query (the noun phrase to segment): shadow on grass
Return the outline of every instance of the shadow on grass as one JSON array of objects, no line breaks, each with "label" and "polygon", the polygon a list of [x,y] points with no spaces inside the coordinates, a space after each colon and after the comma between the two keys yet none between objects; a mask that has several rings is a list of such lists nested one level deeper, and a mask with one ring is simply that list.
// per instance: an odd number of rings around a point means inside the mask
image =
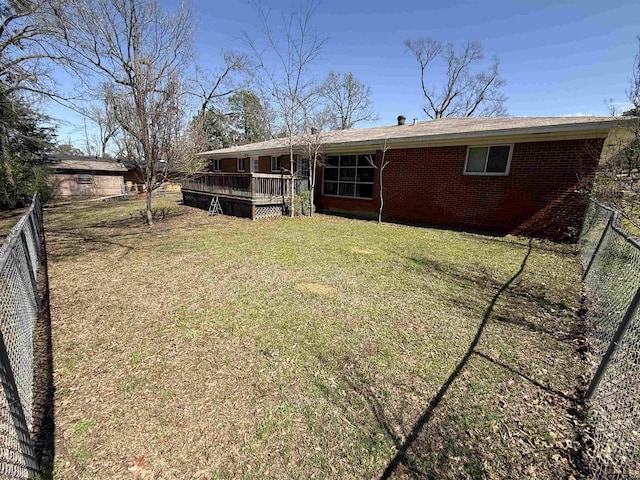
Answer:
[{"label": "shadow on grass", "polygon": [[547,392],[559,397],[563,398],[572,402],[579,402],[578,398],[568,395],[563,392],[554,389],[536,380],[529,375],[515,368],[510,366],[505,363],[491,357],[490,356],[478,351],[473,351],[474,354],[513,374],[518,376],[527,381],[536,387]]},{"label": "shadow on grass", "polygon": [[126,233],[119,233],[115,231],[105,231],[97,233],[93,231],[83,228],[79,228],[57,229],[53,228],[47,230],[47,234],[51,237],[51,244],[56,246],[51,251],[49,256],[53,259],[58,259],[72,257],[85,254],[89,251],[99,250],[106,246],[111,246],[120,247],[125,249],[125,256],[134,249],[134,247],[117,240],[129,237],[135,237],[141,234],[139,231]]},{"label": "shadow on grass", "polygon": [[134,246],[124,243],[127,239],[132,239],[139,236],[148,229],[138,218],[125,218],[87,224],[80,226],[47,226],[46,231],[52,247],[49,253],[50,258],[57,259],[85,254],[89,251],[101,250],[105,247],[120,247],[125,249],[124,256],[134,250]]},{"label": "shadow on grass", "polygon": [[496,316],[494,319],[499,322],[523,328],[534,333],[541,333],[562,342],[569,343],[574,343],[576,337],[575,332],[562,332],[544,327],[540,325],[522,318],[515,319],[504,316]]},{"label": "shadow on grass", "polygon": [[54,399],[55,389],[53,373],[53,351],[50,306],[50,297],[47,262],[46,238],[43,243],[43,249],[44,255],[42,271],[38,278],[40,301],[40,311],[34,327],[33,346],[34,351],[33,368],[33,405],[32,409],[33,421],[33,437],[37,462],[41,467],[42,471],[41,478],[46,479],[52,478],[53,465],[55,458],[55,418]]},{"label": "shadow on grass", "polygon": [[[110,211],[114,208],[112,203],[76,206],[63,211],[56,212],[57,216],[46,223],[45,229],[51,240],[53,247],[50,252],[50,258],[57,259],[67,257],[73,257],[95,251],[99,251],[107,247],[120,247],[125,249],[123,257],[136,248],[126,241],[151,232],[163,231],[163,223],[172,218],[182,216],[186,212],[176,211],[165,211],[160,208],[159,218],[155,219],[153,229],[149,228],[146,223],[143,210],[132,212],[126,217],[97,221],[86,220],[85,222],[77,221],[73,218],[74,210],[81,210],[91,208],[91,215],[98,219],[101,210]],[[65,223],[65,217],[70,219]]]},{"label": "shadow on grass", "polygon": [[459,376],[473,355],[480,340],[497,301],[501,297],[504,292],[521,274],[524,270],[528,259],[532,250],[532,241],[530,240],[528,246],[527,252],[517,272],[504,284],[500,288],[491,300],[487,308],[484,313],[482,321],[475,335],[466,352],[447,379],[437,392],[413,426],[403,442],[398,446],[396,455],[389,461],[380,478],[387,479],[393,474],[400,464],[404,464],[408,469],[414,473],[418,473],[407,464],[407,453],[414,444],[425,427],[431,419],[434,411],[440,404],[453,383]]}]

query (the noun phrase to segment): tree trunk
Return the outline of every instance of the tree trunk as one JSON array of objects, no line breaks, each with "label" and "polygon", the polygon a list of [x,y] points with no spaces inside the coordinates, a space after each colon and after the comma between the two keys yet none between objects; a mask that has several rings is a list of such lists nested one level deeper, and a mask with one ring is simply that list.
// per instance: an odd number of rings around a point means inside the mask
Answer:
[{"label": "tree trunk", "polygon": [[290,217],[292,218],[294,217],[295,185],[295,177],[294,160],[293,147],[290,142],[290,169],[292,177],[291,181],[290,202]]},{"label": "tree trunk", "polygon": [[310,197],[309,201],[310,217],[313,217],[314,212],[315,208],[315,189],[317,177],[318,155],[317,153],[313,153],[313,163],[310,159],[309,176],[309,181]]},{"label": "tree trunk", "polygon": [[[152,193],[154,189],[156,182],[156,178],[155,171],[150,169],[150,167],[147,163],[147,169],[146,190],[146,216],[147,224],[151,227],[153,224],[152,199]],[[152,164],[151,168],[155,168]]]},{"label": "tree trunk", "polygon": [[382,166],[381,166],[379,178],[380,180],[380,188],[379,192],[380,198],[380,205],[378,219],[378,223],[381,223],[383,208],[384,204],[383,193],[383,170]]},{"label": "tree trunk", "polygon": [[310,164],[309,183],[309,216],[313,218],[315,203],[315,168],[316,168],[315,164],[315,160],[311,166]]},{"label": "tree trunk", "polygon": [[153,224],[152,201],[152,191],[149,185],[147,185],[146,194],[146,216],[147,224],[150,226],[154,225]]},{"label": "tree trunk", "polygon": [[[8,139],[7,130],[5,124],[0,116],[0,163],[4,169],[4,174],[6,178],[7,183],[11,184],[13,180],[12,171],[10,163],[10,154],[8,146]],[[4,108],[0,111],[4,116]]]}]

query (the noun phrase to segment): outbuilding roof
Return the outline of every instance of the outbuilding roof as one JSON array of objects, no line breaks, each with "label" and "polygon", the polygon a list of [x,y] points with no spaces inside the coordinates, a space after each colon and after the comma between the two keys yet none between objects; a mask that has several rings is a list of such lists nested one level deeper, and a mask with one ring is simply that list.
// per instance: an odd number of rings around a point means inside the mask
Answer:
[{"label": "outbuilding roof", "polygon": [[87,156],[67,156],[54,154],[46,156],[54,170],[72,170],[93,171],[122,172],[128,171],[127,170],[126,166],[114,160]]},{"label": "outbuilding roof", "polygon": [[[507,117],[447,118],[397,125],[322,132],[320,136],[322,144],[329,149],[340,147],[344,148],[380,145],[386,141],[392,148],[421,143],[432,143],[465,139],[530,135],[585,133],[605,136],[609,130],[619,124],[619,120],[608,116],[573,116],[571,117]],[[209,158],[222,158],[254,155],[281,154],[288,152],[289,139],[287,137],[204,152],[200,154]],[[293,145],[301,145],[305,143],[304,136],[296,136]]]}]

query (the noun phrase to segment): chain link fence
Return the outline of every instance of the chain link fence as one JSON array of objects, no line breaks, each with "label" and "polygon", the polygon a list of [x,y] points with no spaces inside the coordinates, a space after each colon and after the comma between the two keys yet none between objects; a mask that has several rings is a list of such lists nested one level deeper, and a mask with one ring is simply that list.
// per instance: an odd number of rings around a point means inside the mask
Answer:
[{"label": "chain link fence", "polygon": [[579,242],[584,270],[588,351],[591,381],[586,396],[588,406],[589,440],[592,445],[586,457],[591,478],[640,478],[640,318],[638,311],[640,300],[640,244],[622,228],[619,212],[592,199],[588,207]]},{"label": "chain link fence", "polygon": [[22,479],[34,477],[39,471],[39,460],[35,447],[34,417],[34,329],[41,313],[42,301],[42,267],[45,260],[42,205],[36,194],[29,209],[12,229],[0,249],[0,380],[3,392],[0,396],[0,479]]}]

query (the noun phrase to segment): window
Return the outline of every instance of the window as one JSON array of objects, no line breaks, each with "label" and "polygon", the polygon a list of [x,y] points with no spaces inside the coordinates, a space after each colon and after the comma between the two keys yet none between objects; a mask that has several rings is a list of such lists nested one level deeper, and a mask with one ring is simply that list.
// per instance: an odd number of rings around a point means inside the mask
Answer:
[{"label": "window", "polygon": [[464,173],[470,175],[508,175],[509,171],[512,149],[512,145],[502,145],[498,146],[478,147],[468,147]]},{"label": "window", "polygon": [[308,178],[310,173],[309,168],[309,158],[304,157],[300,159],[297,166],[297,175],[300,177],[304,178]]},{"label": "window", "polygon": [[256,173],[259,172],[259,158],[257,157],[252,157],[251,160],[250,166],[250,170],[252,173]]},{"label": "window", "polygon": [[271,157],[271,171],[274,172],[280,172],[281,168],[280,158],[278,157]]},{"label": "window", "polygon": [[222,170],[221,167],[221,160],[219,159],[214,159],[213,162],[213,170],[218,172]]},{"label": "window", "polygon": [[89,184],[93,183],[91,174],[78,174],[77,178],[77,182],[80,184]]},{"label": "window", "polygon": [[244,172],[245,170],[245,158],[238,158],[237,161],[237,168],[238,172]]},{"label": "window", "polygon": [[340,155],[326,156],[323,181],[323,194],[331,196],[342,196],[369,199],[373,198],[374,167],[369,163],[368,158],[374,158],[375,154],[361,154],[357,155]]}]

